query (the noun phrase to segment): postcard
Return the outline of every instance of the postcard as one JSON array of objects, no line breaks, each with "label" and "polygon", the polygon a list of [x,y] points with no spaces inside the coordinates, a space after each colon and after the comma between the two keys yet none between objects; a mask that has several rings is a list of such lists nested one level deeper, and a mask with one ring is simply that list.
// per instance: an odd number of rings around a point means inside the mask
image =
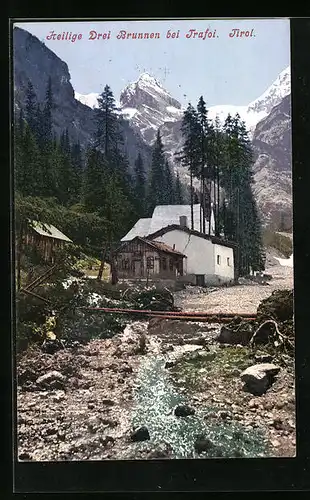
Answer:
[{"label": "postcard", "polygon": [[143,20],[21,21],[13,24],[14,178],[16,322],[15,341],[16,348],[17,456],[19,462],[112,461],[296,457],[295,404],[295,344],[293,306],[293,251],[290,27],[289,19],[249,19]]}]

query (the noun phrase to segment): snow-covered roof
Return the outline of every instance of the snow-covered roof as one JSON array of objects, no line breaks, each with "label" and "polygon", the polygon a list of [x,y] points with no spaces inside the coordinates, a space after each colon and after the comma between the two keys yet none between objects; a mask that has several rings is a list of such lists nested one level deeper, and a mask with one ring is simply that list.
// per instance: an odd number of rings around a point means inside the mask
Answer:
[{"label": "snow-covered roof", "polygon": [[[187,216],[187,224],[190,225],[191,223],[191,205],[158,205],[154,210],[152,217],[149,234],[153,233],[160,229],[169,225],[180,224],[180,216]],[[194,224],[194,230],[200,230],[200,204],[193,204]]]},{"label": "snow-covered roof", "polygon": [[42,236],[46,236],[51,238],[58,239],[63,241],[72,242],[70,239],[54,226],[37,221],[32,220],[29,223],[33,230]]},{"label": "snow-covered roof", "polygon": [[[121,241],[126,241],[131,240],[137,236],[144,237],[170,225],[176,225],[180,224],[180,216],[186,216],[188,226],[191,226],[191,205],[157,205],[154,210],[151,218],[140,218],[129,232],[123,237]],[[200,204],[193,204],[194,224],[193,230],[200,231]]]},{"label": "snow-covered roof", "polygon": [[131,240],[137,236],[142,237],[146,236],[150,233],[150,229],[149,231],[152,218],[140,218],[133,227],[121,240],[122,241],[126,241]]}]

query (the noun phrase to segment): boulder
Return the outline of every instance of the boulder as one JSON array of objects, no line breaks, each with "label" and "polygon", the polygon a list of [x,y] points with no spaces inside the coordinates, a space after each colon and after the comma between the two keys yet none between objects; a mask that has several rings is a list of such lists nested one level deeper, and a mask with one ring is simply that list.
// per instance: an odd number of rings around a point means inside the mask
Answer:
[{"label": "boulder", "polygon": [[170,361],[166,361],[165,366],[165,368],[169,368],[175,365],[176,364],[175,361],[171,360]]},{"label": "boulder", "polygon": [[175,416],[180,417],[184,417],[195,414],[195,409],[187,405],[179,405],[175,407],[174,412]]},{"label": "boulder", "polygon": [[231,326],[222,326],[219,335],[216,339],[218,342],[223,343],[236,345],[238,344],[243,346],[248,344],[253,334],[252,328],[250,324],[245,322],[236,328],[235,325]]},{"label": "boulder", "polygon": [[280,372],[280,367],[270,363],[259,363],[261,364],[256,364],[249,367],[241,373],[240,377],[244,384],[244,389],[251,393],[255,395],[260,395],[266,392],[266,391],[272,384],[276,375]]},{"label": "boulder", "polygon": [[131,440],[134,441],[142,441],[149,440],[150,438],[149,432],[146,426],[141,426],[133,431],[131,435]]},{"label": "boulder", "polygon": [[36,384],[42,387],[54,389],[55,388],[61,388],[63,387],[66,380],[65,376],[59,372],[57,371],[51,371],[41,376],[36,380]]},{"label": "boulder", "polygon": [[205,452],[214,457],[219,457],[223,456],[222,450],[216,445],[208,438],[203,435],[198,435],[194,443],[194,447],[196,452],[199,454]]}]

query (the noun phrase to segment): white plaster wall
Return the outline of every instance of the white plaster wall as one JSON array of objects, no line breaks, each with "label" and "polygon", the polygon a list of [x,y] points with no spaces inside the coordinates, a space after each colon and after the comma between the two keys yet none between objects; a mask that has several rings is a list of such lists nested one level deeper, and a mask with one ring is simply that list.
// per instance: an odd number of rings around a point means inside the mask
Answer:
[{"label": "white plaster wall", "polygon": [[[233,249],[225,246],[214,244],[214,257],[215,275],[225,279],[234,279],[234,262]],[[217,264],[217,255],[220,255],[220,265]],[[229,266],[227,263],[227,258],[229,258]]]},{"label": "white plaster wall", "polygon": [[188,258],[183,260],[184,268],[184,273],[189,274],[194,274],[213,275],[215,272],[214,246],[210,241],[187,233],[179,230],[174,230],[168,232],[161,236],[153,239],[155,240],[163,242],[172,247],[175,245],[175,249],[185,254]]}]

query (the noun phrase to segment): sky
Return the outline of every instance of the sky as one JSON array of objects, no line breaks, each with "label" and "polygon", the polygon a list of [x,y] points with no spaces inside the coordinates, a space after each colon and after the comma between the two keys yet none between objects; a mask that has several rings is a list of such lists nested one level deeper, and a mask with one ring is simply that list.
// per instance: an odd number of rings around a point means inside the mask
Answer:
[{"label": "sky", "polygon": [[[256,19],[237,20],[174,20],[112,21],[75,21],[65,22],[53,21],[25,22],[15,24],[36,36],[68,65],[74,90],[82,94],[101,92],[106,84],[110,86],[117,100],[124,87],[137,79],[142,72],[148,72],[161,82],[170,93],[185,106],[190,100],[194,105],[202,94],[208,106],[228,104],[233,105],[247,105],[261,95],[290,63],[290,28],[288,19]],[[146,40],[142,39],[118,39],[117,36],[121,30],[131,33],[160,33],[160,37]],[[57,34],[68,33],[83,35],[74,41],[46,39],[52,33]],[[110,33],[110,38],[89,40],[91,31],[98,33]],[[247,32],[253,36],[229,37],[233,29]],[[168,30],[179,34],[178,38],[166,37]],[[196,36],[186,37],[190,30],[196,30]],[[213,34],[216,29],[215,36],[208,37],[209,32]]]}]

